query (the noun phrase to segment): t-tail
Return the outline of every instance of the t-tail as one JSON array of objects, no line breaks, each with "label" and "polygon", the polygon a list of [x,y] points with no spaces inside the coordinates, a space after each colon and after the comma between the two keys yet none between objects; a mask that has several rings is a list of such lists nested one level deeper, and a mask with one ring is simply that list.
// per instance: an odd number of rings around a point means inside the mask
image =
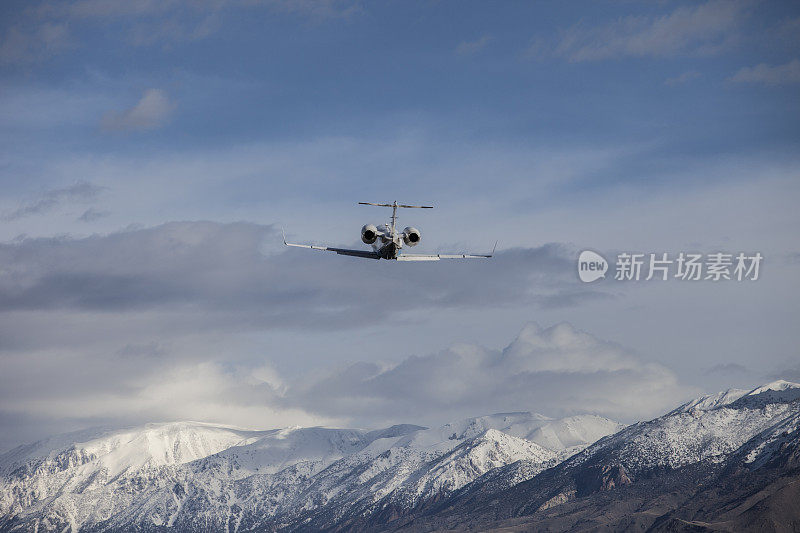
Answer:
[{"label": "t-tail", "polygon": [[432,209],[434,206],[417,206],[413,205],[399,204],[396,201],[390,204],[381,203],[358,202],[359,205],[368,205],[386,207],[392,207],[393,209],[391,218],[392,222],[391,230],[393,235],[394,235],[396,228],[397,208],[413,208]]}]

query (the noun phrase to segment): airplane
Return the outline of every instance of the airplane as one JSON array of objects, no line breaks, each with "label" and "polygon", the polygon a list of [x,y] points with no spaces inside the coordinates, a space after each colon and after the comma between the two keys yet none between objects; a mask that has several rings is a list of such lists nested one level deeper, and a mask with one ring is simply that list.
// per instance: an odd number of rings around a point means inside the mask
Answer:
[{"label": "airplane", "polygon": [[360,205],[368,205],[392,208],[391,224],[384,224],[377,226],[370,224],[364,225],[361,230],[361,238],[364,243],[372,246],[372,251],[347,249],[323,246],[289,243],[283,234],[283,241],[286,246],[336,252],[337,254],[378,260],[379,259],[402,261],[435,261],[445,259],[491,258],[494,254],[497,243],[490,254],[406,254],[400,252],[404,245],[411,247],[415,246],[421,241],[421,234],[419,230],[410,226],[398,233],[396,226],[398,208],[409,208],[432,209],[434,206],[422,206],[399,204],[395,200],[392,204],[382,203],[357,202]]}]

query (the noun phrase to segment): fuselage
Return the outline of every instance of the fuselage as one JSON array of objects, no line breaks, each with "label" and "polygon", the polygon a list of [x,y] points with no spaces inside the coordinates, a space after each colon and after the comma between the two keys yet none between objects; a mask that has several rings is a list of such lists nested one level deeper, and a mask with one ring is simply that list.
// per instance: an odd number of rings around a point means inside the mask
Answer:
[{"label": "fuselage", "polygon": [[379,254],[382,259],[387,259],[392,260],[397,258],[403,245],[403,237],[394,229],[387,225],[381,225],[377,227],[378,233],[378,237],[372,245],[375,252]]},{"label": "fuselage", "polygon": [[392,204],[374,204],[393,208],[392,213],[391,222],[377,226],[370,224],[364,225],[361,230],[361,237],[363,242],[372,246],[374,252],[382,259],[393,260],[397,259],[404,244],[410,246],[416,246],[419,242],[421,238],[421,234],[416,228],[409,226],[405,228],[402,232],[397,232],[397,207],[416,207],[412,206],[398,205],[396,202]]}]

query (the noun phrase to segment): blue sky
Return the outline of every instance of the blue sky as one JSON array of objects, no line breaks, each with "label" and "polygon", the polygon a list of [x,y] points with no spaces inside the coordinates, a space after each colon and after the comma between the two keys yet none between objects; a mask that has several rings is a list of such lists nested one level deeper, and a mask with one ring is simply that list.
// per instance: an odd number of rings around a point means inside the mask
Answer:
[{"label": "blue sky", "polygon": [[[501,405],[485,397],[425,395],[430,420],[401,420],[426,423],[510,408],[552,413],[586,411],[606,401],[605,414],[629,421],[646,416],[690,395],[731,385],[750,386],[774,376],[800,377],[796,347],[798,151],[800,140],[800,7],[791,2],[386,2],[182,1],[126,3],[84,0],[75,2],[5,2],[0,10],[0,258],[0,359],[7,380],[0,401],[0,423],[9,445],[54,431],[98,423],[190,418],[257,426],[315,422],[367,425],[401,421],[390,407],[348,412],[345,390],[374,391],[374,380],[411,379],[400,369],[445,368],[447,360],[481,374],[501,349],[514,345],[531,321],[552,356],[609,341],[620,349],[612,359],[636,386],[608,399],[621,374],[598,376],[593,365],[559,370],[565,392],[579,385],[567,375],[606,384],[581,403],[554,394]],[[766,256],[764,277],[755,284],[579,284],[573,271],[576,252],[587,247],[603,252],[760,251]],[[279,226],[295,239],[358,247],[358,227],[386,215],[354,203],[393,200],[437,205],[433,212],[401,214],[423,232],[422,251],[486,250],[499,238],[498,259],[488,265],[437,264],[402,269],[280,247]],[[499,383],[539,383],[541,367],[500,367]],[[642,409],[631,408],[640,389],[665,392]],[[547,328],[563,321],[592,337],[590,341]],[[158,379],[171,374],[188,377],[171,389]],[[201,388],[207,395],[173,400]],[[393,403],[364,393],[378,406]],[[177,408],[152,400],[160,394]]]}]

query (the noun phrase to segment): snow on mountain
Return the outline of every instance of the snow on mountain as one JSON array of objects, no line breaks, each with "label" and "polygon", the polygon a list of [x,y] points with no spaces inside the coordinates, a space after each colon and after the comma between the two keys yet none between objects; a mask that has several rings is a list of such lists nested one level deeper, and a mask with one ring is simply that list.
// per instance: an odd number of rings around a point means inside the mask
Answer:
[{"label": "snow on mountain", "polygon": [[581,471],[589,478],[609,465],[617,465],[620,482],[696,463],[720,464],[736,452],[752,467],[767,463],[782,452],[787,435],[795,435],[800,423],[800,384],[778,381],[748,391],[730,390],[694,400],[655,420],[626,427],[600,416],[584,415],[555,419],[526,412],[504,413],[465,419],[429,429],[407,424],[374,431],[321,428],[292,428],[258,431],[190,422],[148,425],[116,431],[91,430],[50,438],[0,455],[0,530],[29,529],[48,530],[145,530],[170,526],[180,531],[221,530],[317,529],[391,519],[457,495],[480,489],[485,494],[502,493],[527,480],[534,483],[546,469],[551,483],[559,482],[558,472],[564,471],[564,498],[572,498],[569,486]]},{"label": "snow on mountain", "polygon": [[479,436],[464,442],[440,458],[417,479],[413,485],[413,493],[418,499],[435,495],[444,491],[449,492],[460,488],[493,469],[522,460],[526,460],[542,464],[546,464],[557,457],[555,453],[535,443],[509,435],[494,429],[490,429]]},{"label": "snow on mountain", "polygon": [[737,389],[733,388],[718,393],[705,395],[690,401],[673,410],[670,414],[675,414],[681,412],[688,412],[695,410],[707,411],[725,405],[732,403],[749,392],[743,389]]},{"label": "snow on mountain", "polygon": [[465,419],[442,426],[441,430],[442,436],[448,436],[452,438],[466,438],[473,437],[484,432],[489,429],[495,429],[514,436],[522,438],[528,433],[553,419],[539,414],[533,414],[529,412],[514,412],[510,413],[502,413]]},{"label": "snow on mountain", "polygon": [[791,402],[800,399],[800,384],[781,380],[777,380],[754,389],[735,401],[733,405],[755,407],[778,402]]},{"label": "snow on mountain", "polygon": [[778,380],[751,390],[737,389],[729,389],[725,391],[700,397],[683,404],[670,413],[689,412],[693,410],[700,410],[707,411],[731,404],[738,401],[740,406],[746,403],[751,405],[781,402],[790,402],[800,397],[800,384],[790,382],[783,380]]},{"label": "snow on mountain", "polygon": [[451,439],[431,444],[424,432],[411,439],[401,439],[390,445],[384,442],[385,450],[374,456],[375,448],[356,454],[334,464],[319,475],[314,485],[319,493],[335,495],[330,499],[340,508],[368,508],[392,505],[408,508],[427,500],[459,489],[492,469],[522,460],[527,460],[542,465],[548,464],[556,457],[555,453],[529,441],[508,435],[498,430],[490,429],[478,435],[461,439]]},{"label": "snow on mountain", "polygon": [[525,466],[524,461],[497,468],[460,490],[441,504],[422,509],[402,518],[402,525],[408,525],[414,530],[527,530],[629,530],[668,531],[693,529],[714,530],[796,530],[800,514],[797,507],[797,488],[800,463],[800,385],[779,380],[749,391],[730,391],[697,399],[654,420],[629,426],[552,467],[510,487],[503,482]]},{"label": "snow on mountain", "polygon": [[[467,419],[431,429],[406,424],[375,431],[320,428],[294,428],[254,431],[210,424],[190,423],[153,424],[117,431],[92,430],[49,439],[0,455],[0,530],[35,521],[40,530],[71,528],[129,529],[156,526],[196,529],[198,524],[241,525],[243,519],[253,527],[273,528],[277,524],[331,514],[332,521],[352,512],[376,512],[388,506],[404,508],[454,492],[494,469],[518,462],[527,464],[526,475],[531,476],[561,459],[569,446],[586,446],[605,429],[606,435],[620,427],[617,423],[593,416],[556,420],[530,413],[508,413]],[[543,446],[524,437],[534,434],[548,445]]]},{"label": "snow on mountain", "polygon": [[83,471],[88,472],[103,470],[110,478],[126,471],[138,471],[144,468],[181,464],[199,459],[236,445],[249,442],[268,432],[252,431],[226,426],[193,422],[173,423],[154,423],[139,427],[113,431],[93,430],[78,432],[43,440],[31,445],[18,447],[0,456],[0,472],[7,474],[22,465],[30,466],[37,463],[44,467],[49,465],[66,467],[75,466],[76,460],[84,466]]},{"label": "snow on mountain", "polygon": [[450,434],[450,438],[464,438],[477,435],[490,429],[498,430],[508,435],[532,441],[549,450],[560,452],[566,450],[577,451],[604,436],[615,433],[625,426],[607,418],[594,415],[580,415],[559,419],[554,419],[538,414],[527,412],[513,412],[467,419],[441,427],[442,436]]},{"label": "snow on mountain", "polygon": [[758,442],[754,443],[748,451],[743,462],[747,464],[753,469],[759,468],[770,461],[781,452],[790,435],[794,435],[797,439],[797,433],[800,428],[800,411],[798,411],[773,426],[764,432]]},{"label": "snow on mountain", "polygon": [[235,460],[237,467],[246,474],[261,473],[273,474],[298,462],[318,462],[325,465],[362,449],[371,442],[368,435],[363,431],[334,429],[316,427],[314,428],[291,428],[273,431],[255,440],[228,448],[217,455],[220,460],[229,457]]},{"label": "snow on mountain", "polygon": [[[0,455],[0,530],[35,523],[40,530],[91,528],[137,530],[168,525],[184,531],[212,528],[276,529],[301,524],[314,528],[406,512],[472,487],[477,480],[485,490],[502,491],[564,461],[567,469],[579,469],[598,460],[620,464],[632,477],[661,468],[674,469],[700,461],[718,463],[749,442],[747,461],[752,464],[768,462],[788,431],[796,430],[800,416],[800,385],[779,381],[748,391],[731,390],[698,398],[653,421],[627,427],[594,414],[555,419],[526,412],[504,413],[465,419],[430,429],[405,424],[375,431],[321,428],[293,428],[257,431],[200,423],[155,424],[115,431],[92,430],[49,439]],[[752,444],[756,435],[763,435],[762,441]],[[579,455],[572,454],[598,441]]]},{"label": "snow on mountain", "polygon": [[183,465],[238,444],[244,444],[259,437],[266,432],[245,430],[233,427],[192,422],[153,424],[120,430],[89,430],[43,440],[32,445],[19,447],[0,456],[0,470],[3,476],[0,485],[0,516],[8,517],[18,513],[36,513],[46,508],[74,528],[82,523],[107,514],[119,504],[129,503],[130,498],[110,498],[115,490],[129,493],[148,483],[164,484],[170,481],[165,472],[174,471]]},{"label": "snow on mountain", "polygon": [[579,415],[551,421],[526,434],[525,438],[537,443],[546,448],[553,450],[577,451],[606,436],[616,433],[625,427],[624,425],[606,418],[594,415]]},{"label": "snow on mountain", "polygon": [[[608,453],[630,472],[640,472],[664,467],[673,469],[699,462],[719,462],[758,435],[780,424],[792,424],[800,412],[800,384],[781,381],[776,381],[740,395],[738,391],[728,391],[709,397],[700,398],[654,420],[630,426],[589,448],[582,454],[573,458],[576,462],[588,460],[592,455]],[[683,408],[693,404],[694,408]]]}]

